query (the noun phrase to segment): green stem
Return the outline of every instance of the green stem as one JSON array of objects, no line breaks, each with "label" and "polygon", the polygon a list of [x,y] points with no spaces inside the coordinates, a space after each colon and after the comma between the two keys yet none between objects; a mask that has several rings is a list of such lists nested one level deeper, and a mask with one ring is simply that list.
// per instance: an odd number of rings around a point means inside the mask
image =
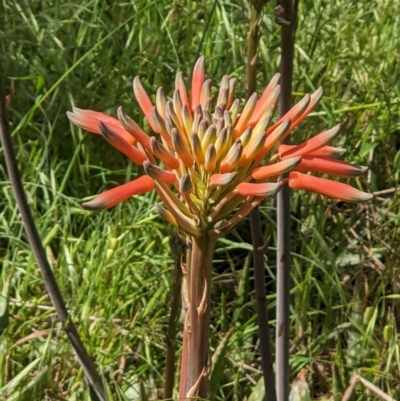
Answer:
[{"label": "green stem", "polygon": [[184,308],[186,313],[184,326],[180,384],[179,395],[179,400],[188,400],[197,396],[203,398],[207,398],[209,391],[209,335],[211,292],[211,276],[213,255],[215,246],[215,238],[210,237],[207,230],[202,230],[200,237],[192,237],[190,247],[187,253],[187,275],[184,284],[186,287],[183,291],[185,299],[183,300]]}]

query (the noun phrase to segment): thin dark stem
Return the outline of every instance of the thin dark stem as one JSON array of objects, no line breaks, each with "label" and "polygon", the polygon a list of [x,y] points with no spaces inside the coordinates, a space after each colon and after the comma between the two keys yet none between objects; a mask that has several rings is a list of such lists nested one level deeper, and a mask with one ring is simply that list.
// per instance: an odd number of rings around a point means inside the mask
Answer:
[{"label": "thin dark stem", "polygon": [[90,384],[101,401],[107,401],[108,399],[102,380],[91,358],[85,348],[74,325],[70,319],[66,306],[48,261],[30,210],[25,194],[19,172],[10,134],[7,115],[5,95],[3,85],[3,71],[0,71],[0,137],[4,152],[6,164],[12,187],[28,239],[30,245],[42,275],[48,293],[70,342]]},{"label": "thin dark stem", "polygon": [[[276,401],[275,377],[273,367],[268,309],[267,304],[265,283],[266,279],[265,275],[264,256],[264,243],[261,224],[261,219],[259,207],[257,207],[250,213],[250,221],[253,249],[253,259],[257,312],[258,328],[262,361],[262,366],[266,399],[268,401]],[[248,37],[247,48],[246,78],[247,90],[247,99],[256,89],[256,72],[257,50],[259,39],[259,22],[261,11],[250,4],[250,25]]]},{"label": "thin dark stem", "polygon": [[176,357],[176,330],[180,312],[180,303],[182,279],[181,258],[183,254],[183,244],[178,234],[176,234],[171,237],[170,242],[172,252],[174,256],[174,262],[173,279],[171,291],[171,299],[170,314],[167,332],[167,344],[166,367],[164,393],[164,399],[172,399],[174,384]]},{"label": "thin dark stem", "polygon": [[[276,363],[277,401],[288,401],[289,395],[289,331],[290,295],[290,193],[288,185],[284,185],[283,189],[278,193],[277,200],[277,310],[276,314],[277,318],[276,339]],[[281,90],[279,106],[279,116],[281,117],[290,109],[292,101],[292,86],[295,24],[294,19],[294,7],[293,0],[281,0],[281,4],[282,8],[281,12],[285,22],[281,26]],[[288,143],[287,139],[284,143]]]}]

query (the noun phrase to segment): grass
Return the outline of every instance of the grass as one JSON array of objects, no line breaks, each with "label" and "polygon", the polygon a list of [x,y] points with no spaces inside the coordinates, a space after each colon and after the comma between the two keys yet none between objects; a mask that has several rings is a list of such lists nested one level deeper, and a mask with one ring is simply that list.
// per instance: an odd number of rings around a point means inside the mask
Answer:
[{"label": "grass", "polygon": [[[151,94],[161,85],[170,94],[175,73],[180,70],[189,76],[203,34],[202,54],[206,55],[208,75],[217,82],[225,72],[238,78],[243,97],[244,55],[248,13],[245,2],[218,0],[207,31],[202,30],[215,1],[140,1],[112,2],[93,0],[88,2],[10,1],[1,4],[0,57],[6,71],[7,87],[16,86],[9,111],[18,158],[28,198],[51,263],[74,320],[87,347],[117,400],[160,399],[162,394],[169,291],[174,261],[167,241],[172,230],[160,221],[153,208],[155,195],[139,196],[109,212],[94,214],[81,210],[81,200],[135,176],[137,169],[95,135],[87,134],[69,125],[64,112],[74,106],[114,113],[120,104],[140,123],[144,121],[132,96],[132,79],[138,74]],[[291,337],[293,344],[291,355],[292,380],[303,367],[308,369],[307,378],[313,398],[339,400],[354,373],[358,373],[396,399],[400,398],[399,302],[400,150],[399,40],[400,8],[395,0],[353,2],[300,1],[296,48],[294,86],[296,99],[322,85],[325,95],[316,112],[294,134],[296,140],[341,122],[343,130],[338,144],[348,149],[346,159],[369,167],[369,172],[354,183],[377,194],[373,202],[366,205],[349,205],[308,194],[292,194],[293,251]],[[27,242],[2,160],[0,166],[0,254],[2,302],[0,306],[0,398],[10,400],[89,400],[90,395],[81,370],[58,323]],[[212,348],[221,352],[214,354],[215,400],[260,400],[255,385],[261,376],[253,291],[249,225],[243,224],[232,235],[219,243],[214,262]],[[279,66],[279,28],[274,22],[272,2],[264,14],[260,47],[259,88],[263,87]],[[273,204],[266,203],[262,209],[265,236],[272,240],[266,254],[270,314],[274,319],[275,295],[275,233]],[[359,385],[353,400],[378,399]],[[3,309],[8,307],[8,322]]]}]

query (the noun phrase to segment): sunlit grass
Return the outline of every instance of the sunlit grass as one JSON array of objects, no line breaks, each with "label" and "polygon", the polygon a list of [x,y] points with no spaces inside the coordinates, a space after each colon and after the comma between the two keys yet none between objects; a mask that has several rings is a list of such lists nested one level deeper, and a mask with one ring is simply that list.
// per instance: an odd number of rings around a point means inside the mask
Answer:
[{"label": "sunlit grass", "polygon": [[[41,1],[19,2],[14,0],[2,5],[0,59],[6,70],[8,89],[14,81],[15,89],[9,111],[20,168],[28,198],[51,263],[73,319],[89,351],[117,399],[137,400],[142,393],[150,399],[162,399],[169,289],[173,264],[168,241],[171,231],[155,216],[153,195],[140,196],[109,211],[94,215],[81,209],[81,200],[125,181],[138,170],[97,136],[85,133],[70,125],[64,113],[73,106],[114,114],[120,104],[139,122],[145,124],[132,95],[132,80],[137,74],[151,94],[160,85],[170,94],[176,71],[182,70],[188,78],[203,35],[201,53],[207,57],[208,73],[217,84],[225,72],[238,78],[238,90],[243,89],[245,42],[247,31],[247,11],[245,2],[217,1],[207,32],[203,31],[215,1],[151,1],[111,2],[97,0],[81,3]],[[374,202],[360,206],[343,204],[310,194],[294,194],[292,204],[292,378],[305,366],[313,398],[338,400],[356,371],[395,399],[400,399],[398,334],[400,298],[398,261],[400,214],[399,183],[400,179],[399,4],[394,0],[353,3],[303,0],[300,4],[297,34],[294,85],[295,100],[323,85],[325,95],[315,113],[295,132],[294,137],[305,138],[329,125],[343,124],[338,144],[348,149],[347,159],[369,167],[369,172],[355,182],[360,188],[378,192]],[[2,299],[8,296],[9,322],[0,315],[0,399],[48,399],[89,400],[89,393],[84,377],[53,310],[25,237],[3,162],[0,166],[0,255]],[[218,245],[215,260],[211,349],[220,351],[214,355],[215,400],[236,400],[250,397],[261,375],[253,294],[250,235],[246,223]],[[279,27],[274,21],[272,2],[264,12],[259,64],[259,87],[263,87],[279,66]],[[274,320],[275,292],[275,249],[274,206],[264,205],[265,235],[271,242],[266,254],[270,315]],[[358,386],[355,400],[377,399]],[[251,401],[261,400],[254,391]]]}]

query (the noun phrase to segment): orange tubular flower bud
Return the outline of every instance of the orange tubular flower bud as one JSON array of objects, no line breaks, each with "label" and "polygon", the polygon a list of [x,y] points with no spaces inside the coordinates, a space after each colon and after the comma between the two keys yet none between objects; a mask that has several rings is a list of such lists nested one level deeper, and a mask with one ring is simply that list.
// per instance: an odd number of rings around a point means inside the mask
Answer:
[{"label": "orange tubular flower bud", "polygon": [[338,148],[329,146],[325,146],[313,152],[307,154],[308,157],[336,158],[341,156],[345,154],[347,150],[343,148]]},{"label": "orange tubular flower bud", "polygon": [[236,178],[237,174],[236,172],[231,172],[233,173],[219,174],[213,174],[210,178],[210,184],[212,187],[228,185],[228,184],[232,183],[235,178]]},{"label": "orange tubular flower bud", "polygon": [[[278,127],[283,121],[289,119],[293,122],[294,120],[299,118],[305,111],[307,108],[309,104],[311,99],[310,95],[306,94],[300,102],[299,102],[293,107],[280,119],[270,128],[269,129],[267,133],[268,134]],[[290,130],[290,132],[293,128],[291,125]]]},{"label": "orange tubular flower bud", "polygon": [[180,165],[180,164],[179,160],[175,157],[159,142],[157,140],[155,137],[151,137],[150,144],[152,152],[158,158],[169,168],[172,169],[178,169]]},{"label": "orange tubular flower bud", "polygon": [[280,74],[276,73],[270,81],[263,93],[257,102],[254,112],[254,115],[258,114],[259,111],[265,103],[269,96],[272,92],[277,86],[280,78]]},{"label": "orange tubular flower bud", "polygon": [[167,101],[166,108],[167,118],[169,117],[172,121],[178,131],[182,134],[184,133],[184,130],[181,122],[176,113],[172,102],[171,101]]},{"label": "orange tubular flower bud", "polygon": [[319,149],[326,145],[334,139],[337,135],[340,129],[340,124],[328,130],[317,135],[297,146],[283,153],[282,153],[278,147],[278,152],[281,158],[284,159],[290,157],[301,156],[306,155]]},{"label": "orange tubular flower bud", "polygon": [[176,182],[176,177],[174,173],[173,172],[164,170],[156,165],[153,164],[148,161],[143,162],[143,166],[147,174],[155,180],[163,182],[167,184],[172,184]]},{"label": "orange tubular flower bud", "polygon": [[133,80],[133,88],[135,96],[138,102],[140,107],[145,115],[151,127],[154,132],[159,133],[155,124],[152,117],[152,113],[153,105],[149,97],[143,87],[138,76]]},{"label": "orange tubular flower bud", "polygon": [[172,148],[172,142],[166,126],[166,124],[168,121],[168,116],[165,121],[164,123],[164,121],[158,112],[156,107],[153,107],[152,112],[152,114],[153,120],[157,127],[157,132],[159,132],[167,145],[170,148]]},{"label": "orange tubular flower bud", "polygon": [[243,153],[238,165],[241,167],[245,166],[246,164],[250,162],[254,159],[255,155],[257,155],[263,147],[266,139],[266,134],[262,133],[255,138],[250,141],[248,145],[244,148]]},{"label": "orange tubular flower bud", "polygon": [[303,157],[299,165],[295,169],[295,171],[306,172],[308,171],[327,174],[340,177],[345,177],[358,176],[364,173],[367,169],[367,167],[354,165],[343,161],[334,160],[323,158],[309,157],[307,154],[307,157]]},{"label": "orange tubular flower bud", "polygon": [[289,119],[283,122],[269,135],[267,137],[261,150],[256,156],[256,160],[260,160],[276,145],[281,141],[286,138],[286,136],[290,134],[289,127],[290,129],[291,120]]},{"label": "orange tubular flower bud", "polygon": [[209,144],[209,146],[207,148],[205,155],[205,170],[210,173],[213,172],[216,166],[217,161],[216,152],[215,146],[213,144]]},{"label": "orange tubular flower bud", "polygon": [[280,162],[265,166],[257,168],[253,170],[252,176],[255,180],[260,181],[264,180],[268,178],[275,177],[288,172],[292,170],[301,162],[302,158],[300,157],[294,157],[296,158],[291,158]]},{"label": "orange tubular flower bud", "polygon": [[67,111],[67,116],[72,123],[83,129],[92,133],[100,134],[99,123],[102,122],[112,128],[114,132],[115,132],[122,137],[128,142],[132,144],[135,142],[135,138],[132,137],[125,129],[122,125],[120,121],[114,118],[103,113],[98,112],[90,110],[85,110],[73,107],[73,113]]},{"label": "orange tubular flower bud", "polygon": [[[307,157],[328,158],[337,158],[345,154],[346,153],[346,149],[342,148],[338,148],[329,146],[325,146],[313,152],[307,154]],[[298,145],[280,145],[280,147],[279,148],[282,154],[296,147]]]},{"label": "orange tubular flower bud", "polygon": [[236,78],[233,78],[229,80],[229,88],[228,99],[225,106],[225,109],[229,109],[231,106],[233,100],[234,92],[236,84]]},{"label": "orange tubular flower bud", "polygon": [[312,176],[297,172],[291,172],[289,176],[289,187],[296,190],[305,190],[315,192],[329,197],[347,202],[365,202],[372,199],[374,195],[360,191],[346,184],[322,178]]},{"label": "orange tubular flower bud", "polygon": [[183,106],[186,105],[188,105],[188,100],[186,88],[183,78],[183,74],[182,72],[178,72],[178,73],[176,76],[175,85],[175,89],[179,91],[180,98]]},{"label": "orange tubular flower bud", "polygon": [[101,134],[110,144],[130,158],[134,163],[139,165],[143,163],[147,158],[146,154],[137,148],[104,124],[100,121],[99,128]]},{"label": "orange tubular flower bud", "polygon": [[255,127],[254,126],[260,119],[267,110],[270,109],[274,110],[276,104],[278,100],[281,88],[278,84],[271,92],[269,95],[262,104],[261,103],[258,109],[257,108],[257,104],[258,106],[259,102],[257,102],[256,109],[254,112],[252,117],[249,122],[249,126]]},{"label": "orange tubular flower bud", "polygon": [[281,188],[282,184],[280,182],[278,183],[240,183],[236,189],[237,194],[241,196],[248,197],[246,196],[267,197],[274,196]]},{"label": "orange tubular flower bud", "polygon": [[126,184],[119,186],[108,191],[104,192],[98,196],[92,201],[83,203],[83,207],[88,210],[96,211],[100,211],[112,207],[125,200],[132,196],[139,194],[144,193],[151,191],[154,187],[154,182],[152,178],[146,175],[144,175],[137,179]]},{"label": "orange tubular flower bud", "polygon": [[194,163],[194,160],[192,156],[188,147],[182,137],[179,131],[175,128],[173,128],[171,132],[171,134],[172,144],[174,149],[179,156],[183,163],[186,167],[192,167]]},{"label": "orange tubular flower bud", "polygon": [[200,98],[204,81],[204,57],[200,57],[196,63],[193,71],[191,91],[191,109],[193,113],[195,107],[200,104]]},{"label": "orange tubular flower bud", "polygon": [[195,159],[197,164],[202,165],[204,164],[204,153],[202,149],[201,142],[198,135],[194,132],[190,134],[190,142],[192,153]]},{"label": "orange tubular flower bud", "polygon": [[257,100],[257,93],[253,93],[248,100],[239,119],[234,128],[233,133],[233,139],[237,139],[247,127],[250,120],[252,116]]},{"label": "orange tubular flower bud", "polygon": [[292,130],[300,124],[312,111],[321,98],[323,93],[323,91],[321,87],[320,87],[311,95],[309,104],[308,105],[306,109],[298,118],[294,119],[295,118],[292,119],[293,123],[292,122],[291,130]]},{"label": "orange tubular flower bud", "polygon": [[178,227],[178,223],[177,223],[175,218],[172,214],[171,212],[170,212],[161,205],[159,203],[155,203],[155,209],[160,216],[161,217],[165,220],[171,224],[176,227]]},{"label": "orange tubular flower bud", "polygon": [[243,146],[240,140],[241,139],[237,139],[228,152],[226,156],[222,161],[220,167],[220,172],[223,173],[228,173],[235,169],[236,168],[241,157],[243,152]]},{"label": "orange tubular flower bud", "polygon": [[151,151],[150,146],[150,138],[136,123],[136,122],[126,115],[122,107],[119,107],[117,111],[118,117],[122,125],[146,150]]}]

